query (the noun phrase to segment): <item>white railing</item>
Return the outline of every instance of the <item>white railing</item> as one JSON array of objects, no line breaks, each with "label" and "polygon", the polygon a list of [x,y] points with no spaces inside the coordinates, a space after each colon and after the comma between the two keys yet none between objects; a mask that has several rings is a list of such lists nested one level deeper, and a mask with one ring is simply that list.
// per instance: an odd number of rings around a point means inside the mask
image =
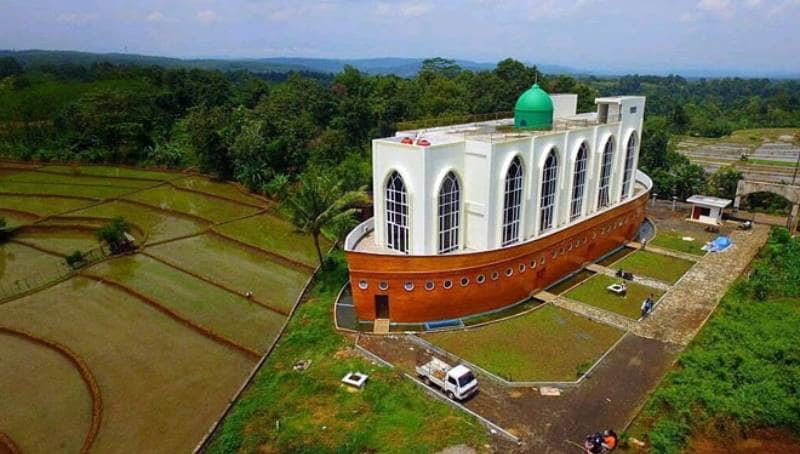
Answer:
[{"label": "white railing", "polygon": [[638,169],[637,168],[636,175],[636,180],[641,183],[645,185],[647,191],[648,191],[652,190],[653,184],[652,180],[647,174],[642,171]]},{"label": "white railing", "polygon": [[345,251],[354,251],[356,246],[362,238],[374,230],[374,218],[369,218],[354,228],[347,236],[344,243],[344,247]]}]

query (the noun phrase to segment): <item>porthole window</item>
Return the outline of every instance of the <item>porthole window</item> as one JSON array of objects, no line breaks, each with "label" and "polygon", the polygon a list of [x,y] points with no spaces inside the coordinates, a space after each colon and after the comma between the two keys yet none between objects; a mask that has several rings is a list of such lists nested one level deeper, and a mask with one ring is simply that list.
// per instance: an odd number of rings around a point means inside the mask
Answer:
[{"label": "porthole window", "polygon": [[470,278],[464,277],[460,279],[460,284],[462,287],[466,287],[469,283],[469,279]]},{"label": "porthole window", "polygon": [[496,271],[492,273],[491,278],[493,280],[498,280],[499,276],[499,272]]},{"label": "porthole window", "polygon": [[425,284],[425,289],[429,291],[433,290],[435,287],[435,285],[433,281],[427,281]]},{"label": "porthole window", "polygon": [[519,272],[522,273],[525,271],[526,267],[524,263],[520,263],[518,269],[519,267]]},{"label": "porthole window", "polygon": [[476,282],[479,284],[483,284],[485,281],[485,275],[481,274],[476,277]]},{"label": "porthole window", "polygon": [[365,280],[363,279],[358,281],[358,287],[362,290],[366,290],[368,287],[368,282]]},{"label": "porthole window", "polygon": [[452,288],[453,284],[452,280],[448,280],[450,279],[443,281],[443,286],[445,289],[449,289]]},{"label": "porthole window", "polygon": [[551,251],[551,255],[553,259],[557,258],[558,252],[556,249],[554,249]]},{"label": "porthole window", "polygon": [[535,268],[537,264],[537,261],[534,259],[530,261],[529,266],[531,268]]},{"label": "porthole window", "polygon": [[415,286],[415,284],[411,281],[406,281],[404,284],[404,289],[409,292],[414,290]]},{"label": "porthole window", "polygon": [[570,241],[568,245],[568,251],[572,251],[573,247],[573,241]]},{"label": "porthole window", "polygon": [[506,269],[505,274],[508,278],[509,277],[513,275],[513,268],[510,267]]},{"label": "porthole window", "polygon": [[562,245],[560,249],[560,254],[563,255],[564,255],[566,251],[566,247]]},{"label": "porthole window", "polygon": [[592,237],[592,240],[596,239],[597,234],[596,232],[592,232],[591,239]]},{"label": "porthole window", "polygon": [[379,289],[384,291],[388,289],[389,287],[389,285],[387,281],[380,281],[378,285]]},{"label": "porthole window", "polygon": [[543,265],[546,263],[546,258],[543,254],[540,258],[540,264]]}]

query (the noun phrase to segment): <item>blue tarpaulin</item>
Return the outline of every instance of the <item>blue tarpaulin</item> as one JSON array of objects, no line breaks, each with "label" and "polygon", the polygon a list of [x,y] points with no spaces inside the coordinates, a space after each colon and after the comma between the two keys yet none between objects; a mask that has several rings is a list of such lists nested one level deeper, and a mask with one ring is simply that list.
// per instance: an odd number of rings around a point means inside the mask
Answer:
[{"label": "blue tarpaulin", "polygon": [[722,235],[707,244],[703,249],[710,252],[721,252],[727,249],[732,243],[729,237],[724,235]]}]

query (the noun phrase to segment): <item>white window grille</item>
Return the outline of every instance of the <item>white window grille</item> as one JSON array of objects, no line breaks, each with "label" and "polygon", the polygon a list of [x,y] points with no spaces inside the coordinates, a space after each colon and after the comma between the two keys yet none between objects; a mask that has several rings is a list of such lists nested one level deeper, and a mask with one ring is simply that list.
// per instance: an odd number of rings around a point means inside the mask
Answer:
[{"label": "white window grille", "polygon": [[402,178],[397,172],[393,172],[387,182],[385,190],[385,203],[387,247],[404,253],[408,253],[408,240],[409,236],[408,219],[408,199],[404,183]]}]

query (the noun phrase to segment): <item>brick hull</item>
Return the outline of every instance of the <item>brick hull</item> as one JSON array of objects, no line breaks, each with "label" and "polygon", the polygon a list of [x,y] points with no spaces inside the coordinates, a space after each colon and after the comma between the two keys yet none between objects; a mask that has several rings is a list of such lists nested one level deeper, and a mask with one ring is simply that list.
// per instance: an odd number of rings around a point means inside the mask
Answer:
[{"label": "brick hull", "polygon": [[499,309],[523,300],[634,238],[644,218],[649,193],[645,191],[631,200],[562,230],[536,240],[500,249],[471,253],[437,256],[411,256],[389,255],[351,251],[346,252],[355,308],[359,320],[367,321],[376,319],[377,299],[384,300],[388,296],[388,315],[392,322],[405,323],[416,323],[457,318]]}]

